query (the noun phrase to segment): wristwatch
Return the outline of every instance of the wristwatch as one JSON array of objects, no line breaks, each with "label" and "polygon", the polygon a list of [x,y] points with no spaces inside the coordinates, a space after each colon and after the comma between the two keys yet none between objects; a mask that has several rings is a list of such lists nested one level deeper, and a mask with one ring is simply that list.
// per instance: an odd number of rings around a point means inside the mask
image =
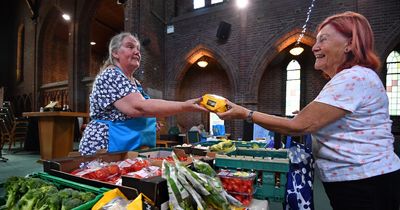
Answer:
[{"label": "wristwatch", "polygon": [[246,118],[246,121],[249,123],[253,123],[253,115],[254,111],[251,110]]}]

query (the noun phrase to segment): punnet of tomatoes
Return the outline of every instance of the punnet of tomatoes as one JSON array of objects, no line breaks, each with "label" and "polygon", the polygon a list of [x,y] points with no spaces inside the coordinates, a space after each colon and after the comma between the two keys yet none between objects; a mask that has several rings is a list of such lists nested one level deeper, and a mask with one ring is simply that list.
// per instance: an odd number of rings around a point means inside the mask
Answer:
[{"label": "punnet of tomatoes", "polygon": [[126,159],[121,161],[110,163],[102,161],[96,160],[89,162],[85,163],[83,167],[72,171],[70,173],[76,176],[112,183],[116,183],[120,180],[121,176],[129,173],[139,171],[146,167],[150,167],[150,161],[139,158],[134,159]]},{"label": "punnet of tomatoes", "polygon": [[242,206],[249,206],[253,198],[253,195],[247,194],[243,194],[233,193],[234,192],[230,193],[229,194],[238,200],[244,205]]},{"label": "punnet of tomatoes", "polygon": [[256,176],[255,173],[241,172],[226,170],[221,170],[218,174],[219,177],[225,190],[231,195],[240,201],[241,201],[244,206],[248,206],[250,203],[253,197],[253,192],[254,186],[253,188],[254,181]]},{"label": "punnet of tomatoes", "polygon": [[[150,159],[155,160],[165,160],[169,162],[174,162],[173,158],[171,157],[173,156],[169,156],[165,157],[155,157]],[[178,156],[179,161],[186,161],[189,159],[185,156]]]}]

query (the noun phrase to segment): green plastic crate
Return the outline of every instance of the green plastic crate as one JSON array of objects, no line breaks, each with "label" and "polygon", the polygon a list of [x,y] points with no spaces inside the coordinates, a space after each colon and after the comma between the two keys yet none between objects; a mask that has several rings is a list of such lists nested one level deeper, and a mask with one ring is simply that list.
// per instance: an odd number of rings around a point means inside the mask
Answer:
[{"label": "green plastic crate", "polygon": [[211,146],[220,142],[222,141],[212,140],[214,141],[205,141],[193,143],[192,145],[196,145],[207,146]]},{"label": "green plastic crate", "polygon": [[[236,147],[240,147],[251,148],[255,146],[256,144],[259,148],[263,148],[267,145],[264,143],[257,142],[243,141],[234,141],[232,140]],[[219,143],[222,141],[204,141],[206,142],[201,142],[194,144],[196,145],[207,146],[211,146]]]},{"label": "green plastic crate", "polygon": [[[87,185],[74,182],[54,176],[48,174],[44,172],[39,172],[32,174],[28,176],[34,178],[39,178],[43,180],[45,180],[53,184],[58,188],[66,188],[66,187],[74,189],[80,191],[91,192],[98,195],[94,198],[94,199],[79,206],[72,209],[73,210],[89,210],[103,197],[103,193],[109,191],[109,189],[105,188],[98,188]],[[1,196],[3,197],[0,197],[0,206],[4,205],[5,203],[5,197]],[[4,188],[4,183],[0,183],[0,188]]]},{"label": "green plastic crate", "polygon": [[240,148],[235,151],[224,155],[217,154],[215,160],[215,166],[218,168],[223,168],[236,170],[241,169],[239,170],[255,171],[258,176],[258,180],[256,184],[254,197],[258,199],[267,199],[272,201],[283,202],[286,188],[285,188],[287,180],[287,173],[289,170],[289,163],[288,154],[286,149],[279,149],[281,150],[258,148],[260,149]]},{"label": "green plastic crate", "polygon": [[267,145],[264,143],[258,142],[242,141],[233,141],[236,147],[254,148],[257,147],[259,148],[263,148]]}]

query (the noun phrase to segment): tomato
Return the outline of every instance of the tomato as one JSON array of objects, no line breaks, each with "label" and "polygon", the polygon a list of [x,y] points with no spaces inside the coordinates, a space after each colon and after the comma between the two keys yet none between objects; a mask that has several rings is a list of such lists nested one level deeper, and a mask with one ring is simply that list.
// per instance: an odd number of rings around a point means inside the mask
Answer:
[{"label": "tomato", "polygon": [[250,199],[244,199],[242,202],[242,203],[244,206],[248,206],[250,203],[251,202]]},{"label": "tomato", "polygon": [[120,174],[120,170],[118,166],[116,165],[109,165],[108,167],[107,165],[108,172],[109,170],[110,175],[119,174]]},{"label": "tomato", "polygon": [[113,176],[107,180],[107,182],[115,184],[118,180],[119,180],[120,176]]},{"label": "tomato", "polygon": [[177,158],[181,161],[187,161],[187,157],[182,157],[184,156]]},{"label": "tomato", "polygon": [[121,176],[122,175],[124,175],[128,173],[128,169],[127,171],[128,168],[122,168],[124,169],[120,169]]},{"label": "tomato", "polygon": [[70,173],[74,175],[84,170],[79,168],[77,169],[76,169],[71,172]]},{"label": "tomato", "polygon": [[100,180],[105,180],[110,176],[109,171],[105,168],[101,168],[101,169],[94,171],[94,173],[95,179]]}]

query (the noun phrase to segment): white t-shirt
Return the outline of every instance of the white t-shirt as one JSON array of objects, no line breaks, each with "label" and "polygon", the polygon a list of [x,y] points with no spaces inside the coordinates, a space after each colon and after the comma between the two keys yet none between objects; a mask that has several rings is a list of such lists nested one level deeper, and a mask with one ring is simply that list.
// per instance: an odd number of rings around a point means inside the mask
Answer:
[{"label": "white t-shirt", "polygon": [[315,100],[317,102],[328,104],[348,111],[349,113],[340,119],[324,127],[314,134],[313,153],[316,158],[317,172],[320,176],[322,181],[327,182],[357,180],[391,172],[400,169],[400,160],[393,150],[393,143],[394,139],[391,130],[392,121],[390,119],[388,112],[388,99],[383,85],[378,75],[371,69],[359,66],[355,66],[351,68],[343,70],[334,76],[324,87]]}]

